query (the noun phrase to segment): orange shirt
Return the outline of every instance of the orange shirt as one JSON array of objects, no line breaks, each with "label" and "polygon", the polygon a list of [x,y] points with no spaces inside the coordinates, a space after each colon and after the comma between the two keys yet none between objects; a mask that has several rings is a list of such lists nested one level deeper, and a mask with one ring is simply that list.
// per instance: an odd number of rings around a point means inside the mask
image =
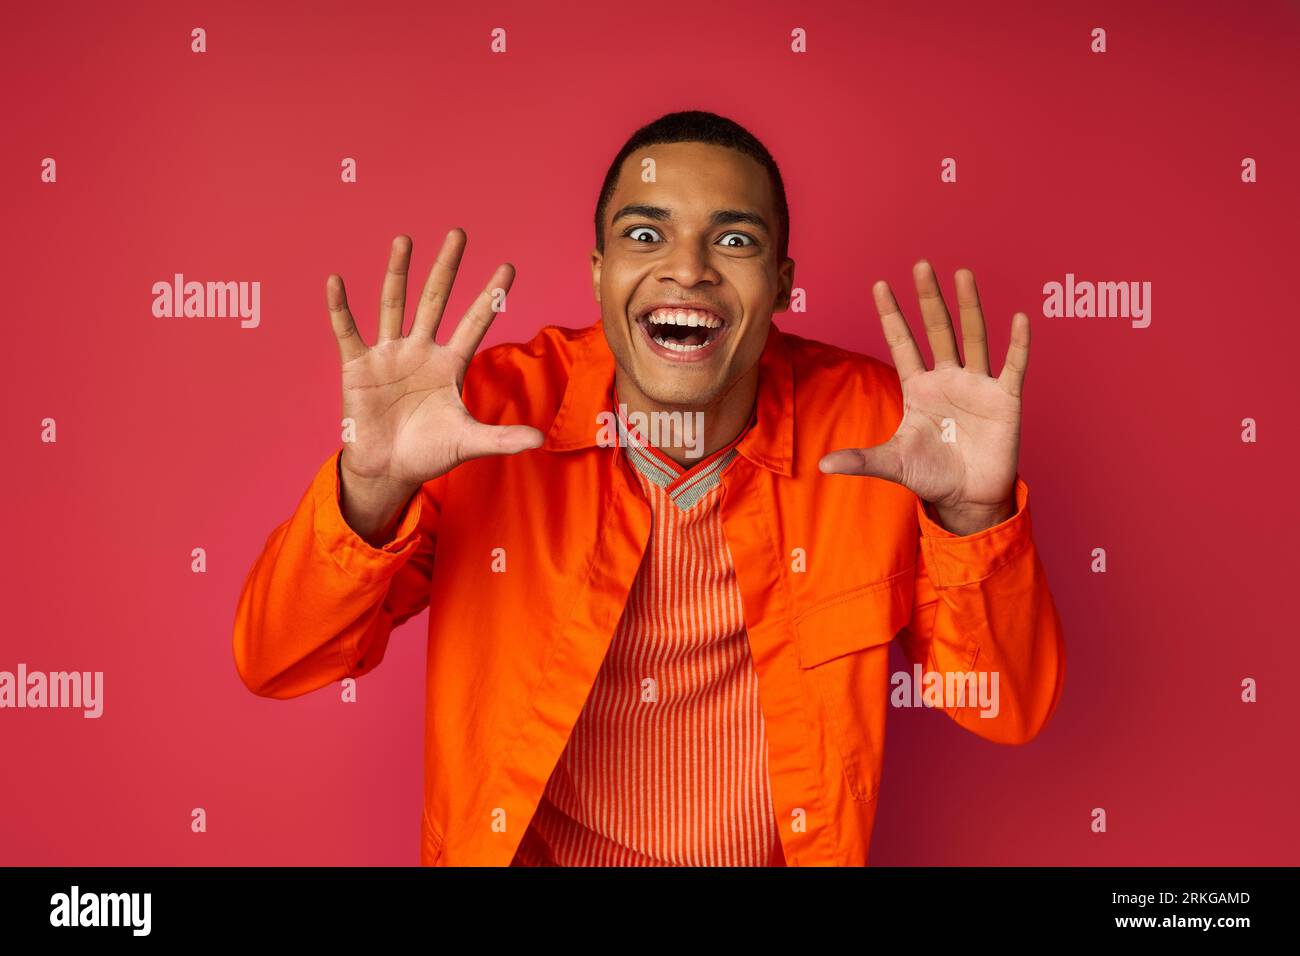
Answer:
[{"label": "orange shirt", "polygon": [[[547,436],[541,449],[472,461],[424,485],[411,501],[390,543],[376,549],[352,532],[339,512],[338,449],[323,462],[292,515],[272,532],[246,581],[235,612],[234,663],[250,691],[287,699],[369,671],[381,662],[393,627],[429,607],[425,774],[420,860],[423,865],[509,865],[596,680],[645,555],[652,524],[651,508],[622,449],[599,446],[601,414],[610,408],[615,365],[599,322],[582,330],[547,327],[527,344],[494,346],[475,356],[462,392],[470,412],[482,422],[534,424]],[[1017,475],[1014,516],[970,536],[953,535],[931,520],[915,494],[887,480],[820,474],[817,461],[830,450],[885,442],[902,419],[902,396],[896,372],[882,361],[781,332],[774,324],[760,359],[755,423],[739,443],[718,503],[736,577],[768,740],[768,774],[784,858],[789,865],[863,865],[867,860],[881,767],[889,686],[888,644],[897,637],[908,660],[938,672],[996,672],[1001,696],[995,717],[971,701],[943,708],[958,724],[991,741],[1021,744],[1039,733],[1057,705],[1065,671],[1061,624],[1032,538],[1027,484]]]},{"label": "orange shirt", "polygon": [[618,435],[653,512],[650,540],[628,602],[590,694],[513,862],[520,865],[759,866],[780,864],[780,845],[768,777],[767,745],[757,683],[744,627],[741,599],[721,519],[720,495],[742,433],[729,445],[684,469],[628,426],[618,414]]}]

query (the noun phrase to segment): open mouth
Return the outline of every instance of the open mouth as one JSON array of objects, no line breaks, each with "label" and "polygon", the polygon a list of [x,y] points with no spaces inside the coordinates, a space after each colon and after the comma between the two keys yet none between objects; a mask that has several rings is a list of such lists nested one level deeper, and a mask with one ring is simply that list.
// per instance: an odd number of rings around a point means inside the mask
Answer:
[{"label": "open mouth", "polygon": [[644,312],[637,318],[637,322],[657,352],[671,358],[694,358],[700,356],[725,335],[729,325],[725,319],[710,310],[692,308],[660,307]]}]

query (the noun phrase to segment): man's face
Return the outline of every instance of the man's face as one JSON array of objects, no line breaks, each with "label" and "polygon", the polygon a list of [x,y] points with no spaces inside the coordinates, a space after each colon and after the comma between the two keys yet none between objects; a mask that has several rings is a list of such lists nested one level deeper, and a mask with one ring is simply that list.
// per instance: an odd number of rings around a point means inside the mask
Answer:
[{"label": "man's face", "polygon": [[[793,259],[777,260],[777,213],[770,180],[764,167],[749,156],[725,147],[690,142],[650,145],[634,152],[625,161],[605,215],[605,253],[593,250],[592,262],[594,295],[601,306],[605,335],[620,371],[620,398],[629,384],[654,405],[699,408],[717,403],[755,366],[765,343],[773,313],[787,308],[793,279]],[[655,182],[642,181],[643,160],[654,159]]]}]

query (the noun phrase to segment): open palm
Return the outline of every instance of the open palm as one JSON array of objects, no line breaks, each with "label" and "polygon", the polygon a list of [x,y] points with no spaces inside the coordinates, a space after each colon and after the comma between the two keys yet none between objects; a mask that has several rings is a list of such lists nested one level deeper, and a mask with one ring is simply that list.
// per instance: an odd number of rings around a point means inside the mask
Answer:
[{"label": "open palm", "polygon": [[496,295],[503,295],[513,281],[513,266],[502,264],[443,346],[435,338],[465,244],[465,232],[454,228],[445,240],[424,287],[409,334],[403,335],[406,289],[411,250],[410,238],[401,235],[394,240],[381,296],[378,336],[374,346],[364,344],[348,307],[341,278],[332,275],[327,282],[327,302],[342,361],[343,416],[354,422],[355,436],[345,446],[340,466],[363,480],[381,479],[401,487],[417,487],[470,459],[495,454],[511,454],[541,445],[543,437],[535,427],[481,424],[470,415],[460,396],[467,367],[495,315]]},{"label": "open palm", "polygon": [[1010,347],[1000,376],[990,376],[985,327],[973,273],[963,268],[955,274],[965,359],[962,364],[950,318],[931,265],[923,260],[913,269],[917,292],[935,367],[929,370],[886,281],[876,282],[872,292],[902,387],[904,415],[894,435],[885,443],[868,448],[836,450],[821,459],[822,472],[876,477],[902,484],[927,501],[950,527],[986,526],[1010,515],[1017,468],[1023,382],[1028,357],[1029,319],[1023,311],[1013,316]]}]

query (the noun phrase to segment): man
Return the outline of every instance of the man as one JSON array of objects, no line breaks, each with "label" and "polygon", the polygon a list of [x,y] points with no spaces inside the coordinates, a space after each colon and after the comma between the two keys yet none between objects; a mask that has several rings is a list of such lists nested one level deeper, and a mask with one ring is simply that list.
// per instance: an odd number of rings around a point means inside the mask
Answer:
[{"label": "man", "polygon": [[467,237],[449,232],[403,334],[410,240],[400,235],[392,245],[374,346],[362,342],[338,276],[327,279],[326,299],[341,353],[344,417],[356,432],[324,463],[292,516],[274,531],[244,585],[233,632],[236,667],[253,693],[287,699],[378,666],[393,628],[428,606],[426,769],[421,862],[426,865],[863,865],[867,858],[883,752],[890,641],[926,672],[926,701],[987,740],[1021,744],[1038,734],[1057,704],[1064,672],[1061,627],[1031,535],[1027,486],[1017,473],[1021,393],[1030,337],[1027,315],[1014,316],[1006,365],[992,377],[973,274],[956,273],[965,363],[930,264],[918,262],[914,276],[935,367],[928,369],[886,282],[872,289],[895,366],[778,331],[770,317],[789,306],[795,264],[788,256],[789,217],[780,170],[748,131],[714,113],[670,113],[636,132],[613,161],[597,205],[591,279],[602,319],[586,329],[547,327],[528,343],[476,351],[515,273],[503,263],[442,345],[435,338]]}]

